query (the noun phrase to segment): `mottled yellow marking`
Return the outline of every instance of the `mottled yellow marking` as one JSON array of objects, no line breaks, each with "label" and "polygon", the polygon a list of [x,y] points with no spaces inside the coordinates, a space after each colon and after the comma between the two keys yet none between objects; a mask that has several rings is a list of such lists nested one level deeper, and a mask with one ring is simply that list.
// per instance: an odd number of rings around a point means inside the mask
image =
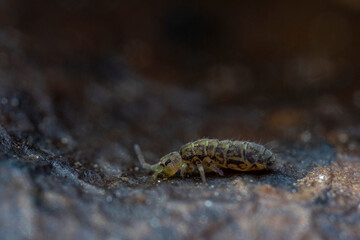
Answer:
[{"label": "mottled yellow marking", "polygon": [[210,167],[213,163],[213,161],[210,157],[206,157],[203,159],[203,163],[204,162],[206,167]]},{"label": "mottled yellow marking", "polygon": [[193,155],[195,155],[194,142],[191,143],[192,151]]},{"label": "mottled yellow marking", "polygon": [[227,143],[225,148],[224,155],[224,166],[228,165],[227,164],[227,154],[229,147],[230,143]]},{"label": "mottled yellow marking", "polygon": [[207,149],[209,142],[210,141],[206,140],[204,151],[205,155],[208,156]]},{"label": "mottled yellow marking", "polygon": [[243,155],[244,161],[248,162],[248,160],[246,160],[246,154],[248,143],[249,142],[245,142],[244,147],[244,155],[243,153],[244,157]]},{"label": "mottled yellow marking", "polygon": [[208,156],[211,158],[215,158],[215,151],[217,147],[218,143],[218,141],[216,140],[208,140],[208,147],[210,146],[211,149],[210,150],[208,153]]}]

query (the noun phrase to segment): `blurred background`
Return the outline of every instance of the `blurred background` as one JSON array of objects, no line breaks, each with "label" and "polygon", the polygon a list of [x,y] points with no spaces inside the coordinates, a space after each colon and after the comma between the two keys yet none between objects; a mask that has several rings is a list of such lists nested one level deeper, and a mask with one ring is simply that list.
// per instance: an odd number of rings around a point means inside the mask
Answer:
[{"label": "blurred background", "polygon": [[[89,0],[74,1],[45,1],[37,0],[32,2],[17,0],[13,1],[1,1],[1,37],[3,48],[17,45],[22,48],[27,59],[47,69],[62,67],[64,74],[84,78],[85,73],[93,71],[92,77],[102,79],[119,79],[115,65],[117,59],[137,73],[154,81],[170,84],[205,93],[218,101],[227,102],[250,102],[265,95],[275,99],[304,99],[326,92],[344,92],[348,89],[353,89],[359,77],[359,2],[348,0],[318,1],[259,1],[255,3],[248,1],[225,1],[220,4],[216,1],[177,1],[169,3],[168,1],[105,1],[101,3]],[[2,68],[21,59],[15,59],[14,53],[2,51]]]},{"label": "blurred background", "polygon": [[[92,129],[108,136],[108,131],[115,135],[114,140],[154,143],[153,139],[158,139],[159,144],[150,148],[161,148],[168,139],[178,139],[171,147],[202,137],[247,139],[265,143],[274,139],[297,140],[308,140],[315,134],[329,139],[346,140],[353,133],[357,139],[360,130],[358,126],[360,105],[360,29],[360,3],[351,0],[313,1],[224,1],[220,4],[216,1],[105,1],[101,2],[88,0],[72,1],[27,1],[21,0],[7,1],[1,0],[0,5],[0,66],[3,86],[15,85],[17,89],[25,90],[40,103],[42,111],[53,114],[46,117],[44,131],[54,128],[52,118],[71,137],[86,136],[78,129],[85,129],[87,139]],[[65,142],[56,129],[46,135],[56,136],[51,141]],[[148,136],[147,141],[131,136]]]}]

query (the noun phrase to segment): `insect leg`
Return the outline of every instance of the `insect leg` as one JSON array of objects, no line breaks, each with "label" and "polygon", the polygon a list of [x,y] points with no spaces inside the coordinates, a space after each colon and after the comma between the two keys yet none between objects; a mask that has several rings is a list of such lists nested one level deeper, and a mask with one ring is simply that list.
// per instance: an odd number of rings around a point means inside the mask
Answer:
[{"label": "insect leg", "polygon": [[182,168],[181,166],[180,173],[181,177],[184,177],[185,173],[189,173],[189,174],[193,172],[195,168],[195,166],[191,163],[183,163]]},{"label": "insect leg", "polygon": [[156,171],[152,176],[153,180],[156,180],[160,172],[161,174],[161,171]]},{"label": "insect leg", "polygon": [[206,183],[205,173],[203,165],[200,163],[201,164],[197,164],[197,167],[200,173],[203,183]]},{"label": "insect leg", "polygon": [[181,166],[180,173],[181,177],[184,177],[186,171],[187,173],[189,171],[188,167],[189,168],[187,164],[185,163],[183,163],[182,168]]},{"label": "insect leg", "polygon": [[217,173],[222,176],[225,174],[223,172],[217,165],[213,164],[210,166],[210,168],[212,171]]},{"label": "insect leg", "polygon": [[180,174],[182,178],[183,178],[186,171],[187,171],[188,165],[185,163],[184,162],[180,170]]}]

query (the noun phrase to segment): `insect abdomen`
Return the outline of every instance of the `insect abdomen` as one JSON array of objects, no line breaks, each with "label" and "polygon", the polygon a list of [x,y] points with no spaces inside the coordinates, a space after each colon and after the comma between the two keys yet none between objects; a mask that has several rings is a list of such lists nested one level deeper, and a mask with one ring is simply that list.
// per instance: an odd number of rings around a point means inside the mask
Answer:
[{"label": "insect abdomen", "polygon": [[266,156],[265,155],[266,151],[271,154],[272,153],[263,146],[255,143],[243,141],[234,141],[229,148],[227,158],[227,167],[233,169],[242,171],[257,170],[261,170],[267,168]]},{"label": "insect abdomen", "polygon": [[[212,163],[225,168],[228,168],[227,163],[232,163],[232,165],[237,165],[242,162],[243,156],[241,153],[242,151],[241,144],[235,144],[241,142],[234,142],[227,140],[220,141],[216,139],[202,139],[189,143],[180,148],[180,154],[185,162],[191,162],[196,164],[196,161],[202,161],[206,158],[210,159]],[[232,167],[235,169],[237,167]]]},{"label": "insect abdomen", "polygon": [[214,163],[222,167],[227,167],[226,164],[227,160],[226,157],[228,149],[231,143],[232,142],[228,140],[224,140],[222,141],[218,141],[217,145],[215,149],[215,153],[213,159],[214,159]]},{"label": "insect abdomen", "polygon": [[259,170],[266,168],[266,164],[263,160],[262,154],[263,155],[267,149],[263,146],[255,143],[243,141],[235,141],[225,140],[221,141],[214,139],[201,139],[196,141],[189,143],[180,148],[180,154],[182,158],[183,158],[185,162],[191,162],[196,164],[200,161],[211,160],[211,164],[212,163],[224,168],[228,168],[240,171]]},{"label": "insect abdomen", "polygon": [[188,143],[181,147],[179,152],[184,161],[189,162],[202,161],[207,157],[213,159],[217,145],[219,141],[214,139],[201,139],[196,141]]},{"label": "insect abdomen", "polygon": [[249,165],[245,155],[246,155],[246,149],[249,143],[248,142],[240,141],[233,141],[228,144],[228,145],[226,153],[226,167],[232,169],[237,170],[246,171]]}]

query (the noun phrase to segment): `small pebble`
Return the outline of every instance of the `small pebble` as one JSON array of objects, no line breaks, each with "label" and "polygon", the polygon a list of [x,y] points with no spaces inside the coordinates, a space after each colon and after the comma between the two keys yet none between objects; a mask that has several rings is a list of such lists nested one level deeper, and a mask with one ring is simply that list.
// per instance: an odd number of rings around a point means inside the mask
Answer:
[{"label": "small pebble", "polygon": [[112,197],[113,196],[109,195],[106,197],[106,201],[108,202],[112,202]]},{"label": "small pebble", "polygon": [[150,223],[151,227],[156,228],[160,226],[160,222],[158,218],[154,217],[152,219],[151,217]]},{"label": "small pebble", "polygon": [[68,138],[64,137],[62,138],[60,139],[62,140],[60,140],[62,144],[66,145],[66,143],[67,145],[69,141]]},{"label": "small pebble", "polygon": [[77,167],[81,167],[83,165],[81,163],[77,161],[77,162],[74,163],[74,166]]},{"label": "small pebble", "polygon": [[309,131],[305,131],[301,133],[300,138],[303,142],[309,142],[311,140],[312,136],[312,135]]},{"label": "small pebble", "polygon": [[342,143],[346,143],[347,142],[349,138],[347,134],[345,133],[340,133],[338,136],[339,141]]},{"label": "small pebble", "polygon": [[207,207],[211,207],[212,205],[212,201],[208,200],[205,201],[205,206]]},{"label": "small pebble", "polygon": [[2,98],[1,99],[1,103],[4,105],[8,103],[8,99],[4,97]]}]

